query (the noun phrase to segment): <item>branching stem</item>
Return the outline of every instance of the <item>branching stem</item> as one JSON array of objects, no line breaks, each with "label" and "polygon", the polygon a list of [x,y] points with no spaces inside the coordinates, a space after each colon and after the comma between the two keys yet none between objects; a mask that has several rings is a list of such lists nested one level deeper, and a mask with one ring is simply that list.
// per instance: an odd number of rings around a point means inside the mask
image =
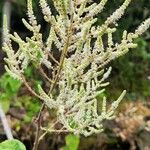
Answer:
[{"label": "branching stem", "polygon": [[23,83],[31,94],[36,97],[42,101],[43,101],[42,97],[35,92],[28,83],[24,77],[22,77]]},{"label": "branching stem", "polygon": [[[59,65],[57,73],[54,79],[54,81],[51,87],[50,88],[49,92],[48,94],[50,95],[56,85],[59,78],[59,76],[61,72],[65,58],[67,54],[68,49],[70,42],[72,34],[73,20],[73,14],[71,17],[71,23],[69,28],[68,31],[66,43],[65,42],[64,48],[62,52]],[[36,120],[37,125],[36,132],[35,140],[33,150],[37,150],[38,148],[39,142],[38,138],[39,140],[40,133],[41,119],[42,113],[45,107],[45,104],[43,103],[39,113]],[[55,60],[54,58],[53,60]]]}]

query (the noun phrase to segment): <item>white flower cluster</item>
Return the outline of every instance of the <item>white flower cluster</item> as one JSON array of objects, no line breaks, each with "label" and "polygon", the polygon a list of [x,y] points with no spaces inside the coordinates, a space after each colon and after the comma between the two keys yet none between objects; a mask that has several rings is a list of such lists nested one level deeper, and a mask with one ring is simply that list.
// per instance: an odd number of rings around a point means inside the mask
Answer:
[{"label": "white flower cluster", "polygon": [[[42,35],[40,32],[40,26],[37,22],[32,7],[32,0],[27,0],[29,23],[24,19],[22,20],[24,24],[29,30],[33,32],[33,36],[30,38],[26,38],[26,41],[22,40],[16,32],[12,35],[8,33],[6,23],[4,27],[5,37],[5,41],[3,45],[3,50],[7,53],[6,64],[7,62],[6,70],[15,78],[22,80],[24,77],[24,69],[31,63],[37,63],[37,68],[45,65],[52,72],[50,76],[44,74],[45,77],[51,81],[50,88],[48,93],[46,93],[39,84],[39,98],[46,104],[48,108],[57,110],[57,121],[62,124],[62,128],[66,131],[75,133],[76,134],[82,134],[86,136],[96,133],[101,132],[103,128],[102,123],[104,119],[113,119],[115,111],[126,92],[125,90],[118,99],[112,103],[109,109],[106,105],[106,97],[103,97],[101,109],[99,109],[98,97],[105,91],[104,87],[110,83],[104,81],[108,78],[111,71],[111,67],[107,69],[105,67],[109,62],[123,55],[128,52],[130,48],[134,48],[138,45],[134,44],[134,39],[145,32],[150,27],[150,17],[137,28],[135,32],[131,33],[124,31],[120,43],[114,43],[113,38],[113,34],[116,30],[115,24],[123,15],[131,0],[127,0],[111,15],[110,15],[102,25],[96,25],[97,19],[96,15],[102,11],[105,5],[108,0],[102,0],[98,3],[88,0],[53,0],[53,4],[57,12],[55,16],[45,0],[40,0],[40,4],[45,21],[49,23],[50,27],[49,35],[46,42],[42,42]],[[19,44],[19,50],[15,53],[11,45],[11,40]],[[61,55],[59,60],[53,57],[54,48],[55,50],[56,48]],[[54,89],[58,91],[57,95],[53,93]],[[108,39],[104,41],[104,37]]]}]

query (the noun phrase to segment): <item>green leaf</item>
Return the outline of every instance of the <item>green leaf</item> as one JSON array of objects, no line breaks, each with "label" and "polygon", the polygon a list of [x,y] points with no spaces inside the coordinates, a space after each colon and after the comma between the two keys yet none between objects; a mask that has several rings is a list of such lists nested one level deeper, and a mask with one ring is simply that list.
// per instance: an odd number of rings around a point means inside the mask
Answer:
[{"label": "green leaf", "polygon": [[75,135],[70,134],[65,137],[66,144],[67,145],[60,149],[63,150],[77,150],[79,145],[80,140],[79,136],[75,136]]},{"label": "green leaf", "polygon": [[5,73],[0,79],[0,87],[7,93],[12,94],[17,93],[21,85],[21,82],[12,78],[12,77],[7,74],[9,73]]},{"label": "green leaf", "polygon": [[38,80],[33,81],[35,82],[34,85],[35,83],[34,87],[37,92],[38,90],[38,85],[42,85],[42,81]]},{"label": "green leaf", "polygon": [[29,78],[32,77],[33,77],[33,70],[32,66],[28,66],[25,70],[25,76]]},{"label": "green leaf", "polygon": [[12,79],[11,77],[9,80],[9,84],[10,88],[13,93],[17,93],[17,92],[19,89],[21,85],[20,81]]},{"label": "green leaf", "polygon": [[28,123],[32,121],[34,115],[35,116],[40,110],[40,104],[38,100],[30,96],[25,95],[20,97],[19,96],[18,101],[19,103],[15,106],[18,107],[24,107],[26,111],[25,115],[23,119],[23,122],[21,123]]},{"label": "green leaf", "polygon": [[26,149],[23,143],[22,143],[18,140],[7,140],[1,143],[0,144],[0,150],[26,150]]},{"label": "green leaf", "polygon": [[10,104],[10,96],[6,93],[0,93],[0,104],[2,107],[5,113],[9,110]]}]

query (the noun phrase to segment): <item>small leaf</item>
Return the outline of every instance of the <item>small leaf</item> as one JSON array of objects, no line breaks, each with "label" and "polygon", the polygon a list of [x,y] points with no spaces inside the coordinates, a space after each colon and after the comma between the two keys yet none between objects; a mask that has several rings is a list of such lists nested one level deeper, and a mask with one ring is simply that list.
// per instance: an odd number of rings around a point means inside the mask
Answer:
[{"label": "small leaf", "polygon": [[12,78],[8,73],[5,73],[0,79],[0,87],[7,93],[12,94],[17,93],[21,85],[21,82]]},{"label": "small leaf", "polygon": [[79,145],[80,140],[79,136],[75,136],[75,135],[70,134],[65,137],[66,143],[66,147],[65,145],[62,149],[61,147],[61,150],[77,150]]},{"label": "small leaf", "polygon": [[0,150],[26,150],[26,149],[23,143],[22,143],[18,140],[7,140],[1,143],[0,144]]},{"label": "small leaf", "polygon": [[10,104],[10,96],[6,93],[0,93],[0,104],[2,107],[5,113],[9,110]]},{"label": "small leaf", "polygon": [[32,66],[28,66],[25,70],[25,76],[29,78],[32,77],[33,77],[33,70]]},{"label": "small leaf", "polygon": [[11,78],[9,80],[9,85],[11,89],[11,90],[13,93],[17,93],[21,85],[21,82],[19,80],[15,80]]}]

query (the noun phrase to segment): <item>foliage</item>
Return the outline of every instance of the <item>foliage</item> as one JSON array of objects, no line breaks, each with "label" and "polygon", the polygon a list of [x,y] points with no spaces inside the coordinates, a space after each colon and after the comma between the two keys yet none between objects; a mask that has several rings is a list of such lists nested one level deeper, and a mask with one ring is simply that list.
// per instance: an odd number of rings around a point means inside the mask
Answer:
[{"label": "foliage", "polygon": [[[31,31],[33,35],[23,40],[17,33],[9,34],[6,19],[4,21],[4,30],[5,36],[3,45],[3,49],[7,55],[5,59],[7,65],[5,67],[6,71],[14,78],[21,81],[33,95],[40,99],[49,109],[54,109],[57,111],[56,120],[61,124],[64,131],[71,132],[75,134],[81,134],[88,136],[92,134],[101,132],[103,129],[103,120],[107,120],[112,119],[117,108],[125,93],[125,91],[123,91],[119,98],[111,104],[109,108],[106,105],[106,98],[104,95],[100,114],[98,111],[97,97],[104,92],[104,88],[109,84],[105,80],[107,79],[111,71],[111,67],[106,70],[106,65],[113,60],[127,53],[130,48],[134,48],[138,45],[134,41],[145,32],[150,27],[150,18],[146,19],[134,32],[123,31],[122,36],[118,41],[114,41],[113,36],[117,28],[116,22],[121,18],[131,1],[132,0],[125,0],[123,4],[108,17],[101,25],[97,24],[97,14],[101,13],[107,1],[108,0],[103,0],[99,3],[83,0],[85,1],[61,1],[63,0],[53,1],[54,6],[57,12],[57,15],[52,13],[52,12],[45,0],[40,0],[40,4],[45,21],[50,25],[49,35],[45,41],[43,41],[43,36],[41,32],[41,27],[38,23],[33,11],[32,1],[28,0],[27,5],[29,22],[24,19],[22,20],[27,29]],[[44,86],[38,85],[38,92],[34,89],[33,82],[31,86],[27,80],[25,74],[26,68],[32,64],[34,68],[39,71],[47,81],[42,85]],[[15,42],[18,46],[18,50],[14,52],[11,41]],[[49,131],[61,132],[63,130],[55,128]],[[60,58],[55,57],[54,52],[60,55]],[[53,124],[52,127],[56,127]]]},{"label": "foliage", "polygon": [[[40,109],[40,105],[36,99],[28,95],[22,96],[18,96],[19,91],[21,88],[21,82],[12,78],[8,73],[5,73],[1,76],[0,81],[0,90],[1,88],[0,95],[0,102],[2,106],[4,111],[7,113],[8,109],[9,110],[11,104],[11,107],[15,107],[16,109],[16,110],[24,108],[25,110],[25,114],[21,114],[23,115],[22,121],[23,119],[23,124],[26,123],[28,123],[32,121],[32,119]],[[29,78],[34,75],[30,67],[26,70],[26,74],[28,78]],[[37,88],[37,85],[40,84],[41,81],[38,81],[38,79],[35,79],[35,88]],[[21,125],[22,124],[18,125],[21,126]]]},{"label": "foliage", "polygon": [[68,134],[65,138],[66,144],[67,145],[60,149],[61,150],[77,150],[79,145],[80,138],[77,136],[70,134]]},{"label": "foliage", "polygon": [[18,99],[19,100],[18,105],[15,105],[19,107],[24,107],[26,111],[26,115],[25,113],[23,120],[23,123],[30,123],[35,115],[39,112],[40,108],[40,105],[38,101],[36,101],[38,100],[30,96],[23,96]]},{"label": "foliage", "polygon": [[[131,99],[137,99],[137,97],[145,97],[145,98],[150,96],[149,92],[150,88],[149,86],[149,82],[148,75],[149,77],[150,59],[150,55],[148,51],[147,50],[147,43],[144,39],[140,38],[139,38],[135,41],[137,42],[139,46],[138,47],[124,58],[123,57],[119,59],[113,63],[114,69],[111,80],[113,87],[111,85],[110,90],[113,92],[120,89],[121,88],[127,88],[128,90],[128,98]],[[135,95],[133,98],[133,94],[131,93],[135,93]],[[119,80],[120,82],[117,81]]]},{"label": "foliage", "polygon": [[17,80],[16,80],[13,78],[7,73],[5,73],[5,74],[1,76],[0,81],[0,103],[1,103],[4,110],[6,113],[9,109],[10,103],[13,98],[13,97],[17,96],[17,93],[19,89],[21,86],[21,82]]},{"label": "foliage", "polygon": [[16,80],[13,78],[7,73],[5,73],[2,77],[1,75],[0,81],[0,85],[2,89],[8,93],[8,95],[11,94],[9,95],[13,95],[17,93],[21,85],[21,82],[17,80]]},{"label": "foliage", "polygon": [[[148,57],[149,57],[150,32],[148,31],[144,34],[144,38],[140,38],[135,41],[138,43],[138,47],[134,50],[127,54],[126,57],[122,57],[112,63],[113,71],[112,69],[111,83],[109,87],[109,91],[108,95],[111,97],[116,97],[119,93],[122,88],[128,89],[127,96],[128,99],[132,99],[133,100],[149,98],[150,96],[149,92],[150,88],[149,83],[147,76],[149,76],[149,72],[150,64]],[[118,24],[118,29],[115,35],[114,39],[117,40],[121,38],[122,33],[124,29],[129,29],[127,30],[131,31],[139,24],[141,20],[147,18],[150,13],[150,1],[144,0],[135,0],[137,1],[132,1],[131,5],[127,10],[125,14],[125,17],[122,18]],[[116,6],[122,2],[124,1],[122,0],[114,0],[110,3],[108,3],[108,7],[105,8],[105,12],[99,15],[99,23],[102,23],[108,15],[108,11],[110,14]],[[140,2],[140,6],[139,8],[139,4]],[[113,96],[112,95],[113,92]]]},{"label": "foliage", "polygon": [[[122,87],[123,88],[128,89],[127,96],[128,99],[136,100],[139,99],[149,99],[150,96],[149,91],[150,89],[148,77],[149,75],[150,61],[149,56],[150,50],[149,52],[150,36],[150,32],[148,31],[144,34],[144,38],[139,38],[135,41],[138,43],[138,47],[134,50],[127,54],[126,57],[122,57],[112,63],[113,70],[111,79],[111,84],[109,88],[110,93],[115,93],[114,97],[116,97]],[[150,13],[150,1],[142,0],[142,4],[140,0],[137,0],[132,2],[131,7],[129,7],[125,16],[118,24],[119,28],[115,37],[116,39],[120,39],[121,33],[124,29],[125,28],[129,29],[130,31],[134,29],[134,27],[138,25],[141,19],[143,19],[147,18]],[[118,1],[113,1],[110,5],[114,6],[117,5]],[[113,11],[111,10],[107,10],[106,12],[109,11]],[[103,16],[106,17],[107,13]],[[140,3],[141,3],[140,8],[139,4]]]},{"label": "foliage", "polygon": [[3,150],[26,150],[25,146],[18,140],[7,140],[1,143],[0,144],[0,149]]},{"label": "foliage", "polygon": [[[111,92],[112,93],[118,93],[119,95],[120,89],[121,88],[129,89],[128,90],[128,97],[131,99],[135,99],[143,97],[145,98],[149,97],[149,83],[146,76],[148,73],[149,61],[143,60],[143,55],[141,52],[140,44],[136,50],[132,51],[125,57],[120,58],[119,60],[112,63],[113,70],[113,74],[115,74],[111,80],[113,82],[110,86],[110,89],[116,90]],[[124,17],[120,20],[118,30],[117,30],[114,38],[119,40],[121,36],[124,29],[128,29],[130,31],[134,29],[143,19],[147,18],[150,13],[150,1],[144,0],[136,0],[132,1],[131,5],[127,10]],[[105,6],[105,11],[99,15],[98,16],[98,24],[102,24],[105,19],[108,15],[108,14],[112,13],[117,6],[123,2],[123,0],[112,0],[111,3],[107,3],[106,8]],[[13,1],[12,4],[13,9],[12,10],[12,14],[16,14],[15,18],[19,18],[26,17],[25,15],[26,7],[25,9],[26,1],[24,0],[18,0],[17,2]],[[145,37],[141,40],[148,43],[144,50],[143,48],[142,50],[149,54],[149,48],[148,46],[150,42],[150,32],[148,31],[147,31],[144,36]],[[28,35],[29,34],[28,30],[23,29],[23,24],[19,25],[16,25],[12,24],[12,29],[19,32],[18,30],[18,26],[20,27],[21,25],[21,30],[23,30],[23,33]],[[36,11],[36,14],[38,14],[38,17],[42,23],[43,24],[41,15],[38,11],[38,6],[36,5],[38,1],[38,0],[34,1],[33,2],[33,6]],[[2,18],[2,12],[3,0],[1,0],[0,3],[0,18]],[[140,56],[140,61],[142,58],[142,63],[137,63],[137,58],[138,60]],[[17,20],[17,23],[19,23],[18,19],[14,19],[11,21],[13,22]],[[44,25],[44,31],[47,32],[47,26],[45,27]],[[135,82],[133,81],[138,81],[136,80],[140,80],[140,82]],[[140,68],[140,75],[139,72],[139,66]],[[137,56],[137,51],[139,52]],[[139,8],[139,4],[140,2],[140,6]],[[55,9],[53,9],[54,13]],[[116,88],[114,89],[114,85]],[[117,95],[113,96],[116,97]],[[95,1],[98,2],[98,0]],[[126,70],[129,69],[129,71]],[[121,82],[116,82],[119,81]],[[141,83],[140,85],[138,84]]]}]

